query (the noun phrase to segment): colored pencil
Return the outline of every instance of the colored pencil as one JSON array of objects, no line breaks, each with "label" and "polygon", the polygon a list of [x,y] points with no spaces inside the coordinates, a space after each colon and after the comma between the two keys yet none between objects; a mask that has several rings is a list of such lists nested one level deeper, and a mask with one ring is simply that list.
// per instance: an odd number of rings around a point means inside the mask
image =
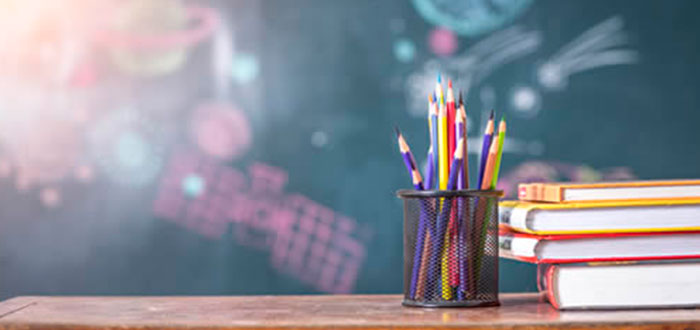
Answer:
[{"label": "colored pencil", "polygon": [[436,102],[440,105],[444,105],[445,102],[443,90],[441,83],[441,75],[438,73],[436,85],[435,90],[436,98],[437,96]]},{"label": "colored pencil", "polygon": [[445,101],[447,113],[447,123],[448,131],[447,129],[448,156],[449,154],[448,164],[452,163],[455,149],[456,140],[455,139],[455,118],[456,114],[454,93],[452,86],[452,80],[448,78],[448,85],[446,99]]},{"label": "colored pencil", "polygon": [[439,105],[438,126],[439,168],[439,189],[443,190],[447,188],[449,172],[448,160],[447,129],[448,131],[447,125],[446,110],[443,105]]},{"label": "colored pencil", "polygon": [[494,129],[494,111],[492,110],[488,121],[485,130],[482,145],[481,156],[479,166],[479,174],[477,184],[478,189],[482,186],[484,174],[485,169],[492,138]]},{"label": "colored pencil", "polygon": [[425,297],[426,275],[426,271],[430,257],[432,243],[432,239],[431,230],[426,230],[425,237],[423,244],[423,250],[421,255],[420,270],[419,268],[418,282],[416,288],[416,298],[420,299]]},{"label": "colored pencil", "polygon": [[[424,200],[420,200],[421,204],[418,227],[416,235],[416,244],[414,250],[411,281],[410,286],[410,297],[415,300],[422,257],[422,253],[426,236],[427,218],[430,213],[427,209],[429,207],[427,202]],[[417,190],[423,190],[420,174],[418,170],[414,168],[412,175],[414,186],[418,187]]]},{"label": "colored pencil", "polygon": [[498,152],[498,145],[497,141],[493,141],[490,146],[487,156],[487,158],[483,175],[482,183],[480,187],[482,190],[486,190],[491,189],[491,184],[493,176],[495,163]]},{"label": "colored pencil", "polygon": [[[475,216],[475,234],[473,238],[476,245],[475,265],[473,269],[472,280],[472,289],[477,284],[484,252],[483,247],[485,243],[485,238],[493,203],[491,198],[478,198]],[[491,189],[491,184],[494,172],[495,162],[498,152],[498,142],[494,140],[489,149],[483,181],[481,188],[483,190]]]},{"label": "colored pencil", "polygon": [[[429,264],[429,271],[427,280],[436,285],[438,281],[429,281],[432,279],[437,279],[435,272],[442,268],[439,265],[444,247],[445,239],[431,239],[433,244],[430,263]],[[441,210],[440,210],[436,224],[436,238],[442,237],[446,237],[447,223],[451,215],[452,198],[446,198]],[[461,166],[463,155],[461,145],[463,138],[458,143],[459,148],[455,151],[454,161],[452,165],[455,170],[451,171],[448,182],[447,190],[455,190],[459,171],[457,169]],[[440,283],[442,299],[449,300],[452,296],[452,290],[449,284],[449,278],[445,278],[446,273],[443,271]]]},{"label": "colored pencil", "polygon": [[[416,167],[416,163],[414,158],[407,143],[401,133],[398,127],[394,127],[396,132],[400,151],[404,160],[406,166],[409,173],[417,172]],[[414,182],[414,188],[417,190],[423,190],[423,186],[422,181],[417,182],[419,183]],[[417,174],[420,175],[420,173]]]},{"label": "colored pencil", "polygon": [[[417,232],[412,271],[411,284],[409,293],[411,298],[414,299],[416,295],[417,287],[421,264],[422,256],[422,252],[424,248],[424,241],[426,237],[427,217],[432,212],[428,212],[429,204],[425,201],[421,199],[421,207]],[[424,190],[422,179],[420,173],[416,167],[416,163],[411,153],[410,148],[397,127],[395,128],[399,144],[399,148],[407,168],[411,174],[412,178],[412,182],[416,190]]]},{"label": "colored pencil", "polygon": [[[431,108],[429,109],[431,144],[433,152],[433,168],[436,173],[439,171],[439,162],[438,129],[438,106],[434,93],[431,98]],[[426,188],[429,189],[439,189],[438,182],[439,184],[439,175],[436,174],[434,179],[434,185]]]},{"label": "colored pencil", "polygon": [[[453,207],[448,228],[447,247],[443,256],[442,265],[445,269],[449,268],[449,278],[450,284],[456,287],[458,284],[458,270],[452,262],[456,256],[457,238],[458,223],[456,208]],[[454,93],[452,85],[452,80],[448,78],[448,86],[445,100],[445,104],[447,120],[447,153],[448,157],[447,162],[448,166],[447,171],[451,171],[451,164],[453,161],[455,149],[455,138],[456,134],[455,119],[456,114]]]},{"label": "colored pencil", "polygon": [[[462,101],[461,94],[460,97],[460,107],[458,108],[455,120],[455,129],[457,138],[463,138],[467,140],[466,113]],[[458,189],[469,189],[468,161],[468,152],[467,154],[468,143],[464,143],[464,155],[463,163],[458,180]]]},{"label": "colored pencil", "polygon": [[499,123],[497,145],[498,143],[496,159],[495,160],[493,174],[490,189],[496,189],[500,169],[503,147],[506,132],[506,128],[505,115],[504,115]]},{"label": "colored pencil", "polygon": [[430,146],[429,149],[427,159],[427,166],[426,173],[425,178],[426,176],[424,188],[430,190],[428,189],[432,189],[434,183],[435,173],[435,169],[433,163],[434,155],[432,146]]},{"label": "colored pencil", "polygon": [[[457,205],[457,233],[456,242],[458,263],[457,268],[457,279],[458,283],[457,300],[463,300],[466,292],[466,276],[467,272],[465,259],[466,255],[467,236],[466,232],[468,223],[468,199],[462,198],[458,198]],[[456,137],[467,141],[466,120],[466,114],[461,93],[459,94],[459,105],[458,112],[455,119],[456,131]],[[467,143],[463,143],[463,152],[464,156],[458,179],[458,189],[469,189],[468,160]]]}]

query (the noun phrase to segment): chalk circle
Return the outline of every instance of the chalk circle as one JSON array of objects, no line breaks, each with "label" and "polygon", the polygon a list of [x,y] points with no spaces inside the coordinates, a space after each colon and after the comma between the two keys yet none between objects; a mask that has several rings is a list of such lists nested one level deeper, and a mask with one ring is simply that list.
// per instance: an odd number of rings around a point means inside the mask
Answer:
[{"label": "chalk circle", "polygon": [[457,37],[454,32],[448,29],[444,28],[437,28],[430,31],[428,39],[428,43],[432,52],[439,56],[449,56],[454,54],[458,47],[458,41]]},{"label": "chalk circle", "polygon": [[232,76],[235,81],[241,84],[245,84],[250,82],[254,80],[258,77],[260,69],[258,58],[254,54],[240,53],[242,54],[237,54],[233,57],[232,66]]},{"label": "chalk circle", "polygon": [[531,118],[537,115],[541,107],[541,97],[538,91],[531,87],[527,86],[518,86],[511,91],[510,98],[511,107],[514,111],[514,112],[522,117]]},{"label": "chalk circle", "polygon": [[221,103],[204,103],[197,107],[193,113],[192,119],[190,125],[190,135],[194,143],[198,146],[200,150],[209,155],[224,160],[235,160],[247,151],[252,141],[252,134],[249,122],[245,115],[240,111],[229,104]]},{"label": "chalk circle", "polygon": [[174,72],[182,66],[187,58],[187,50],[210,36],[218,22],[218,17],[215,9],[196,6],[184,6],[181,1],[172,0],[131,1],[119,2],[120,6],[113,8],[113,20],[110,27],[96,34],[96,42],[107,49],[113,63],[117,68],[126,73],[139,76],[155,76]]},{"label": "chalk circle", "polygon": [[393,49],[394,55],[399,62],[406,63],[413,61],[416,51],[416,47],[414,43],[410,39],[404,38],[400,38],[394,42],[394,46]]},{"label": "chalk circle", "polygon": [[461,35],[472,37],[481,35],[499,28],[509,23],[523,13],[531,4],[534,0],[413,0],[413,5],[421,16],[427,21],[432,24],[447,27]]}]

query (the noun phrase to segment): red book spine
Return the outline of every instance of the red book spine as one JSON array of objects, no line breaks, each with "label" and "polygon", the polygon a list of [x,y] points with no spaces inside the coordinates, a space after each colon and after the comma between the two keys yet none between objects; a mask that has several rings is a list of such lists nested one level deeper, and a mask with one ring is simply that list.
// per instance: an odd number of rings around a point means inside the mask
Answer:
[{"label": "red book spine", "polygon": [[545,274],[546,288],[546,295],[548,299],[553,306],[554,308],[559,309],[561,305],[557,302],[556,297],[554,293],[553,283],[553,279],[556,266],[552,265],[546,270]]}]

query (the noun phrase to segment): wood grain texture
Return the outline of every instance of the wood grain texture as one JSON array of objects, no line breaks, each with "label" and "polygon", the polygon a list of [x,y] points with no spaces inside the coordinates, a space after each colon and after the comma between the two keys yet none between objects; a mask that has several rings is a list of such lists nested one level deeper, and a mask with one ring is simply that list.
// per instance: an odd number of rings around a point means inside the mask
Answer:
[{"label": "wood grain texture", "polygon": [[80,330],[113,329],[251,329],[258,328],[311,329],[347,328],[358,329],[430,329],[439,328],[462,329],[615,329],[700,329],[700,309],[604,311],[556,311],[537,294],[502,294],[500,307],[464,309],[430,309],[403,307],[399,295],[271,296],[220,297],[212,296],[188,297],[19,297],[0,303],[0,330],[76,329]]}]

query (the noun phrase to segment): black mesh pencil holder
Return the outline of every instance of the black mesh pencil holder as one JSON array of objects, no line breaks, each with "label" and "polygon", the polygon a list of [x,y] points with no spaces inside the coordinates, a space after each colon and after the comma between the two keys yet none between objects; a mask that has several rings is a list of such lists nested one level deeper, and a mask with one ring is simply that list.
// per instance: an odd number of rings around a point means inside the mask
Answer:
[{"label": "black mesh pencil holder", "polygon": [[423,307],[471,307],[499,305],[498,295],[498,198],[502,196],[502,191],[465,190],[453,191],[429,191],[401,190],[397,194],[404,202],[404,305]]}]

